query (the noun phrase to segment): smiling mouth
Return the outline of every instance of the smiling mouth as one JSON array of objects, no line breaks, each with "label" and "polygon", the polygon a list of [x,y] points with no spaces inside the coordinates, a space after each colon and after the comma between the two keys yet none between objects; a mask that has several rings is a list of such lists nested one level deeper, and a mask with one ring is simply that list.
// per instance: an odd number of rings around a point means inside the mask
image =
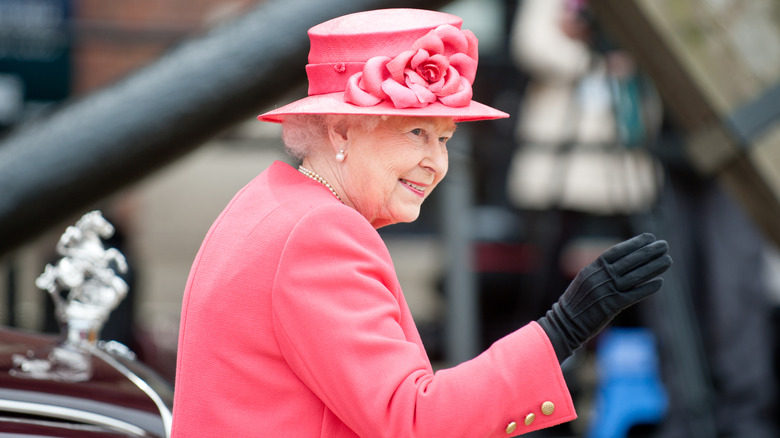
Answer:
[{"label": "smiling mouth", "polygon": [[422,186],[411,182],[404,179],[400,179],[401,182],[405,185],[409,187],[418,192],[424,193],[426,188],[426,186]]}]

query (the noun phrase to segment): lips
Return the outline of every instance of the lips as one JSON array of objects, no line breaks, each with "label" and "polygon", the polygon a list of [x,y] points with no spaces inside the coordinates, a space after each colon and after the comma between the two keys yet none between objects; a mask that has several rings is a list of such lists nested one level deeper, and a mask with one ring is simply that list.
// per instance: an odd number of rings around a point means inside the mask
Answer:
[{"label": "lips", "polygon": [[428,186],[426,185],[422,185],[418,183],[414,183],[404,179],[400,179],[400,182],[417,193],[421,195],[425,193],[425,191]]}]

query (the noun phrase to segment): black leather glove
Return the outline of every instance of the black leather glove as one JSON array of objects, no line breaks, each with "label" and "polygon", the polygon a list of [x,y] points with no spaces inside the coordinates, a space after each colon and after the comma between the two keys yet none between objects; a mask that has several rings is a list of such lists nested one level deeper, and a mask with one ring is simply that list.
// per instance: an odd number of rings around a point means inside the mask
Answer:
[{"label": "black leather glove", "polygon": [[668,245],[666,241],[658,240],[651,234],[645,233],[616,245],[607,250],[592,263],[580,271],[560,298],[538,322],[547,334],[554,348],[559,361],[563,362],[575,350],[597,334],[619,313],[626,308],[656,292],[661,288],[663,280],[657,277],[671,266],[672,261],[668,253]]}]

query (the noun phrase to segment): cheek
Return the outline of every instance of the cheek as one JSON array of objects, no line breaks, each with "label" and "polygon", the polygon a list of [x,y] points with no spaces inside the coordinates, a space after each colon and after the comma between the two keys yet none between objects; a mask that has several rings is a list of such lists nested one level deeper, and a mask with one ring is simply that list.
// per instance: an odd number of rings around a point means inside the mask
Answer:
[{"label": "cheek", "polygon": [[363,204],[371,210],[382,209],[391,201],[399,188],[398,181],[399,175],[395,169],[386,163],[382,165],[372,167],[370,172],[363,172],[359,181],[355,181],[359,184]]},{"label": "cheek", "polygon": [[385,156],[381,158],[383,163],[377,172],[376,177],[380,179],[390,188],[394,187],[400,177],[408,173],[414,167],[410,161],[400,160],[397,157],[408,157],[410,154],[403,152],[398,152],[400,153]]}]

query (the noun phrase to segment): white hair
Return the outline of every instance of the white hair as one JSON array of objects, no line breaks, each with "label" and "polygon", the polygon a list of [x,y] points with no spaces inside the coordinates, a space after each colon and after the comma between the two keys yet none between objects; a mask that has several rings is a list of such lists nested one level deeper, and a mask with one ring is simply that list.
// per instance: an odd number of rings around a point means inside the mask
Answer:
[{"label": "white hair", "polygon": [[378,125],[381,120],[386,120],[387,116],[333,114],[300,114],[300,115],[287,115],[282,122],[282,140],[288,154],[297,159],[301,160],[328,142],[328,130],[329,126],[355,128],[368,132],[372,131]]}]

